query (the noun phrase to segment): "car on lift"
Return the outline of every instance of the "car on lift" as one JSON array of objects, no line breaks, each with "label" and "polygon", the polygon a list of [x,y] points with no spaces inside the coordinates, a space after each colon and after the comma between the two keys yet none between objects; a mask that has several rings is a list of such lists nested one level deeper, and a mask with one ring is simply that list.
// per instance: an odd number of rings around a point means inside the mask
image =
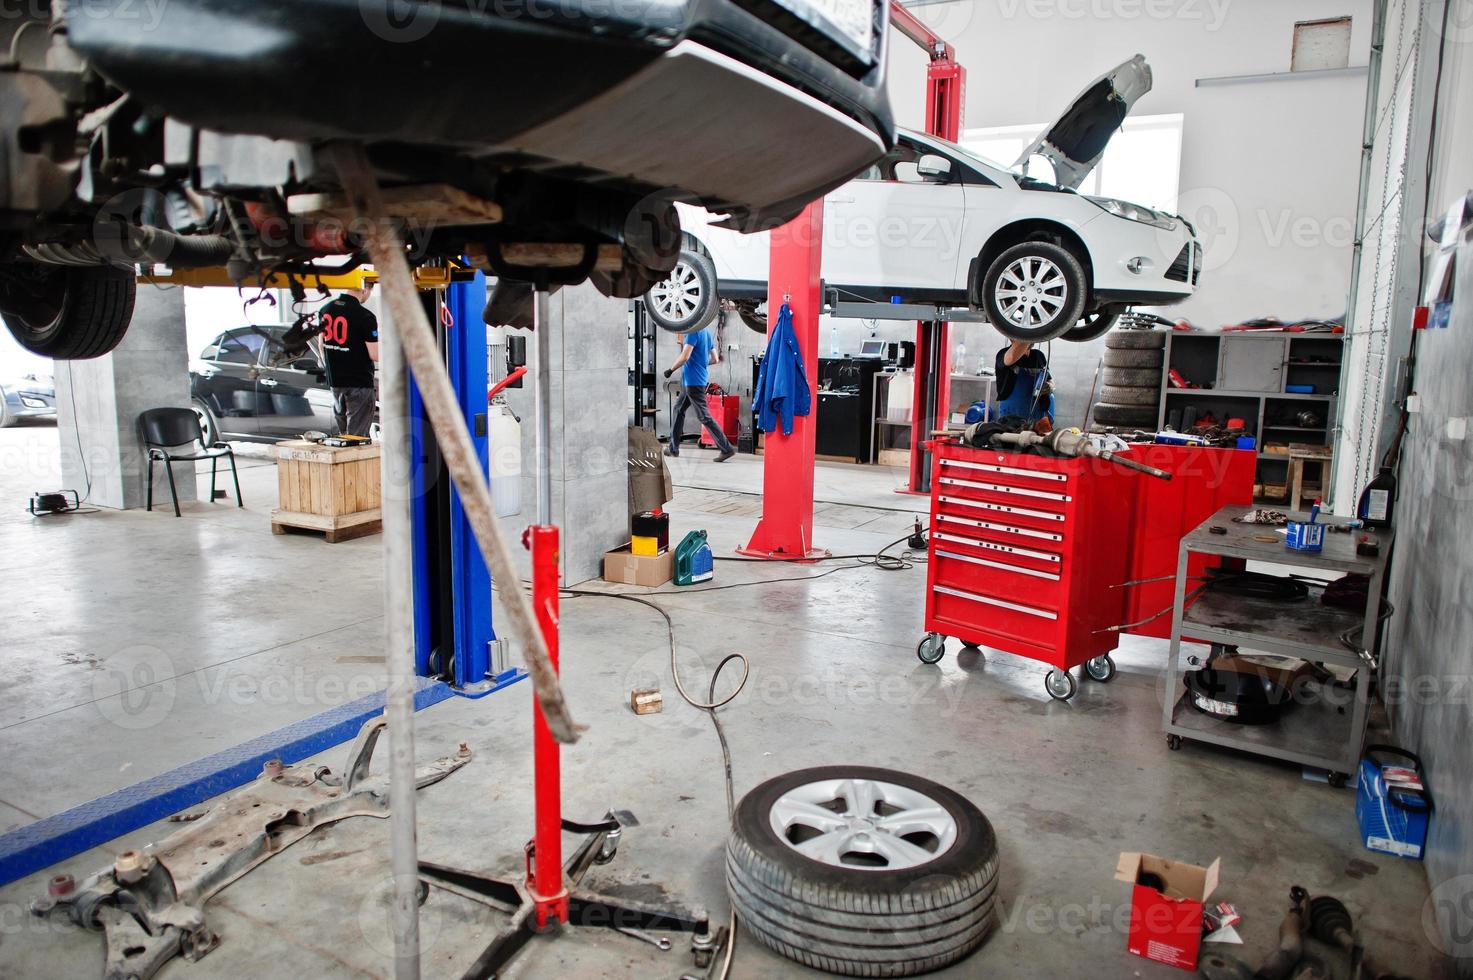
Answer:
[{"label": "car on lift", "polygon": [[[1160,306],[1182,301],[1196,290],[1202,251],[1192,226],[1183,218],[1124,201],[1080,194],[1077,190],[1136,101],[1151,89],[1151,71],[1139,54],[1096,80],[1027,148],[1013,168],[993,163],[954,143],[903,129],[892,151],[853,180],[825,195],[822,276],[826,287],[845,299],[969,306],[982,311],[1004,336],[1017,341],[1090,340],[1107,332],[1130,305]],[[681,332],[705,326],[727,302],[756,330],[765,330],[770,235],[738,236],[682,204],[683,250],[671,276],[652,288],[644,299],[650,316],[661,328]],[[1036,155],[1053,164],[1053,182],[1030,177],[1023,167]]]},{"label": "car on lift", "polygon": [[[632,6],[573,0],[554,5],[344,0],[178,0],[149,5],[130,0],[32,0],[0,20],[0,314],[24,348],[54,358],[93,357],[115,348],[130,322],[139,269],[223,268],[236,284],[349,269],[363,261],[362,231],[324,147],[335,140],[360,143],[418,263],[462,257],[496,276],[498,291],[533,281],[551,287],[590,280],[605,294],[634,298],[668,275],[681,251],[676,199],[697,199],[742,231],[774,227],[890,150],[895,136],[884,84],[888,0],[664,0]],[[679,152],[670,150],[671,120],[679,120]]]},{"label": "car on lift", "polygon": [[314,345],[299,354],[283,352],[282,340],[289,328],[285,326],[244,326],[223,331],[207,344],[190,366],[191,399],[207,445],[223,440],[272,442],[296,437],[309,430],[336,433],[332,394],[323,362]]}]

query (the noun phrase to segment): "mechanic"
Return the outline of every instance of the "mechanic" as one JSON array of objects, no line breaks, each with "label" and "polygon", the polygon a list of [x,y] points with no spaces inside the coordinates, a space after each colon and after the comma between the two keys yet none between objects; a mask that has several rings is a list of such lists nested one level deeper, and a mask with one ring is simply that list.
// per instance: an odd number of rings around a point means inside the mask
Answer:
[{"label": "mechanic", "polygon": [[711,435],[718,448],[717,462],[724,462],[734,455],[735,449],[712,417],[707,403],[708,365],[717,361],[711,334],[705,329],[685,333],[683,338],[681,352],[669,369],[662,372],[668,380],[676,370],[682,370],[682,393],[675,407],[669,441],[664,454],[673,457],[679,456],[679,440],[687,409],[694,406],[698,419]]},{"label": "mechanic", "polygon": [[374,281],[366,278],[360,288],[348,289],[322,307],[319,312],[320,333],[329,384],[334,397],[334,414],[339,434],[368,438],[375,414],[375,365],[378,360],[378,324],[375,315],[363,305],[372,293]]},{"label": "mechanic", "polygon": [[998,351],[995,366],[995,377],[997,388],[997,409],[995,418],[1016,416],[1031,424],[1045,417],[1052,423],[1054,416],[1053,386],[1046,355],[1029,343],[1013,342]]}]

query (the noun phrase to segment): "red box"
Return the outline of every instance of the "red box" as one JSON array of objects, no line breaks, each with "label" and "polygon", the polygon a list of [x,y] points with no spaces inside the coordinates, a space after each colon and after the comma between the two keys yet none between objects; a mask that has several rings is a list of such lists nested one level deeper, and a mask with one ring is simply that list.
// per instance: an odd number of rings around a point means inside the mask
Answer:
[{"label": "red box", "polygon": [[[714,396],[708,395],[707,401],[714,421],[718,423],[727,438],[734,446],[739,436],[740,395],[726,395]],[[699,444],[704,447],[715,448],[715,442],[708,430],[703,426],[700,433]]]},{"label": "red box", "polygon": [[1116,879],[1132,883],[1131,914],[1127,947],[1132,954],[1178,968],[1196,970],[1203,933],[1204,904],[1218,886],[1220,859],[1205,868],[1144,853],[1123,853],[1117,866]]}]

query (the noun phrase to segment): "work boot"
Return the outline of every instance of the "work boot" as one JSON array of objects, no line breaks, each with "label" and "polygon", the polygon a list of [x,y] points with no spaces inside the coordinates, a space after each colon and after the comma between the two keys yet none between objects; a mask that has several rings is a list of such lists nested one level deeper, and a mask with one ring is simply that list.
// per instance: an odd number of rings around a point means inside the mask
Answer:
[{"label": "work boot", "polygon": [[722,452],[716,457],[715,462],[724,462],[731,458],[735,455],[735,449],[729,449],[723,452]]},{"label": "work boot", "polygon": [[671,457],[679,457],[679,452],[673,449],[669,446],[667,446],[664,451],[664,455]]}]

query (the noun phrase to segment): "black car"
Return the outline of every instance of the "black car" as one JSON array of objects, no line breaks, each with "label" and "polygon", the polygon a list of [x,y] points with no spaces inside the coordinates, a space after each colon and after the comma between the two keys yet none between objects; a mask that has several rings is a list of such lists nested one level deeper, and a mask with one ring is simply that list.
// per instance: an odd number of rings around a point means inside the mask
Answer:
[{"label": "black car", "polygon": [[295,437],[309,430],[336,433],[332,398],[323,363],[314,349],[294,358],[283,358],[279,342],[287,327],[274,327],[243,327],[224,331],[202,350],[197,360],[191,364],[191,395],[208,445],[221,439],[271,442]]},{"label": "black car", "polygon": [[483,0],[177,0],[149,5],[131,0],[33,0],[0,20],[0,49],[10,53],[0,87],[7,126],[0,127],[0,313],[23,347],[53,358],[94,357],[116,347],[131,320],[137,267],[220,268],[245,286],[269,272],[303,278],[322,267],[353,268],[364,260],[363,234],[325,147],[337,140],[360,145],[417,262],[463,256],[497,277],[497,290],[522,299],[530,281],[556,286],[590,280],[607,295],[634,298],[669,276],[682,242],[675,200],[702,204],[742,231],[773,227],[881,157],[895,141],[884,80],[889,0],[653,0],[621,5],[598,0],[490,3]]}]

